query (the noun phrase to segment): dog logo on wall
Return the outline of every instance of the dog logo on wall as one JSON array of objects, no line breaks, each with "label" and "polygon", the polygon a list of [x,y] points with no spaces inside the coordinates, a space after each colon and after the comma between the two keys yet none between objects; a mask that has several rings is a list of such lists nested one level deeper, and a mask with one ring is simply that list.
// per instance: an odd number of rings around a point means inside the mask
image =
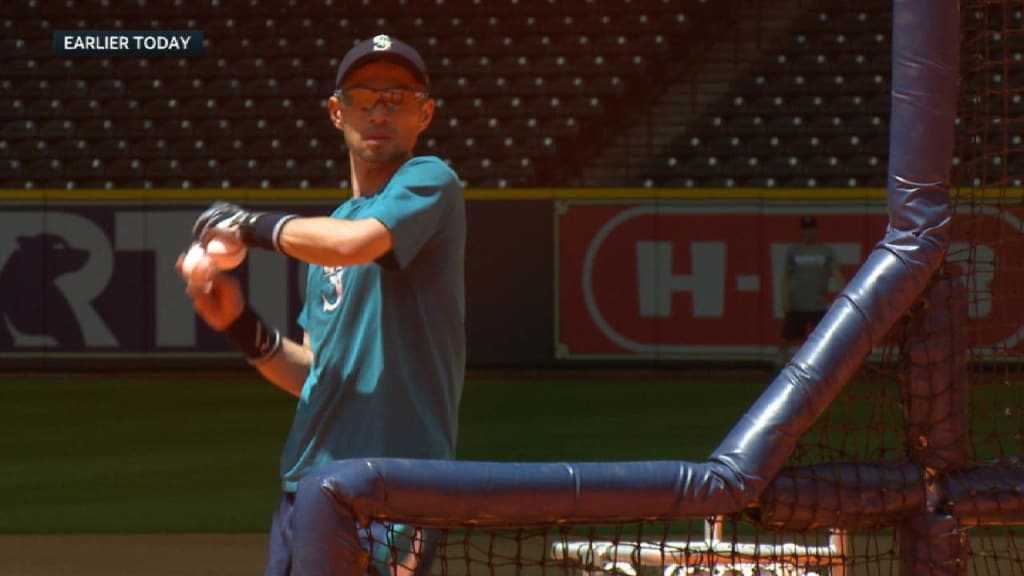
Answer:
[{"label": "dog logo on wall", "polygon": [[80,347],[84,345],[83,335],[76,316],[65,296],[54,282],[63,275],[81,269],[88,260],[89,252],[71,247],[60,235],[44,234],[18,237],[16,246],[6,259],[0,253],[0,344],[0,348],[56,346],[65,347]]}]

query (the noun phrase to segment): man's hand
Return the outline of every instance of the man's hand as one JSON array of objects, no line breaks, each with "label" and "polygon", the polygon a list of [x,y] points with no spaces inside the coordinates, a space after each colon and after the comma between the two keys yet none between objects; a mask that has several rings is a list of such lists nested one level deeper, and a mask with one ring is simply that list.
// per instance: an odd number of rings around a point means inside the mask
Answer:
[{"label": "man's hand", "polygon": [[177,261],[176,268],[180,276],[187,282],[186,292],[192,299],[194,307],[198,315],[213,329],[220,332],[224,330],[240,317],[245,307],[245,299],[238,281],[230,275],[218,273],[212,270],[205,276],[186,276],[182,268],[184,255],[180,255]]},{"label": "man's hand", "polygon": [[193,240],[204,244],[216,235],[231,234],[244,241],[241,232],[242,228],[251,228],[261,214],[247,211],[237,205],[221,201],[217,201],[205,210],[194,223],[192,232]]},{"label": "man's hand", "polygon": [[241,242],[248,247],[253,247],[280,252],[279,237],[284,224],[296,216],[282,213],[250,212],[234,204],[217,200],[198,217],[193,226],[193,240],[204,244],[214,237],[228,237]]}]

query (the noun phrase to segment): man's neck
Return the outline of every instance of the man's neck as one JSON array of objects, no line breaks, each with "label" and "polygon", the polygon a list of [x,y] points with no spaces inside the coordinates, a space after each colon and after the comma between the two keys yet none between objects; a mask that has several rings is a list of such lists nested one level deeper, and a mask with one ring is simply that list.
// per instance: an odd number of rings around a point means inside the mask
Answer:
[{"label": "man's neck", "polygon": [[363,162],[350,155],[351,176],[353,197],[359,198],[373,195],[380,191],[408,158],[392,163],[371,163]]}]

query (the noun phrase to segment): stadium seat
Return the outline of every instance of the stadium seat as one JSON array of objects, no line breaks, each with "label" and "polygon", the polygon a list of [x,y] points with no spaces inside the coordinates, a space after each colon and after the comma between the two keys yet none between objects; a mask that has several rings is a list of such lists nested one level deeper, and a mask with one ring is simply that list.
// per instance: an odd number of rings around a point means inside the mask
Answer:
[{"label": "stadium seat", "polygon": [[137,158],[130,158],[122,156],[105,161],[105,166],[104,175],[108,178],[118,181],[128,181],[140,178],[145,174],[144,165],[143,161]]},{"label": "stadium seat", "polygon": [[108,99],[106,109],[103,105],[103,101],[97,98],[77,98],[64,101],[62,108],[62,115],[76,119],[103,118],[108,112],[115,110],[126,113],[134,111],[129,107],[122,107],[112,103]]},{"label": "stadium seat", "polygon": [[182,175],[192,181],[202,181],[219,180],[221,175],[220,162],[215,158],[194,158],[183,163],[182,168]]},{"label": "stadium seat", "polygon": [[888,54],[872,53],[854,51],[835,54],[831,55],[835,71],[850,74],[877,73],[884,73],[889,71],[891,67],[889,62],[890,58]]},{"label": "stadium seat", "polygon": [[454,58],[453,68],[462,74],[475,76],[490,75],[495,73],[509,75],[529,73],[528,67],[524,70],[517,68],[516,61],[529,62],[523,57],[507,57],[501,58],[496,62],[486,55],[471,54]]},{"label": "stadium seat", "polygon": [[718,176],[714,176],[701,179],[699,186],[706,188],[736,188],[739,184],[738,180],[732,176],[720,175]]},{"label": "stadium seat", "polygon": [[22,79],[38,77],[40,75],[48,76],[52,75],[57,76],[49,69],[55,66],[64,69],[68,67],[65,63],[56,64],[48,63],[46,68],[41,67],[37,60],[29,58],[30,59],[17,59],[10,62],[5,66],[5,74],[9,74],[13,78],[18,78]]},{"label": "stadium seat", "polygon": [[17,83],[17,93],[19,97],[26,98],[44,98],[49,97],[54,94],[53,83],[57,82],[44,79],[38,80],[30,80]]},{"label": "stadium seat", "polygon": [[128,140],[124,139],[114,138],[109,136],[102,139],[92,138],[89,140],[87,146],[92,156],[103,159],[108,159],[123,157],[128,154],[131,148]]},{"label": "stadium seat", "polygon": [[606,112],[605,101],[602,97],[583,95],[584,96],[567,97],[564,102],[564,109],[577,117],[600,117]]},{"label": "stadium seat", "polygon": [[298,164],[295,159],[288,157],[281,157],[277,156],[262,160],[259,167],[258,174],[271,180],[290,179],[294,178],[299,175],[298,168]]},{"label": "stadium seat", "polygon": [[86,157],[69,160],[63,163],[62,172],[62,176],[75,180],[86,180],[100,178],[106,173],[106,168],[103,160],[96,158],[91,158]]},{"label": "stadium seat", "polygon": [[38,132],[38,137],[48,140],[56,140],[73,138],[75,135],[75,125],[73,121],[69,120],[63,120],[56,119],[47,121],[40,125]]},{"label": "stadium seat", "polygon": [[31,99],[26,102],[24,109],[24,113],[29,117],[39,120],[56,117],[62,113],[62,103],[60,99],[56,98],[41,98],[37,99]]},{"label": "stadium seat", "polygon": [[866,154],[852,157],[844,163],[844,170],[845,174],[855,177],[861,177],[870,178],[870,177],[884,174],[886,169],[886,158],[876,154]]},{"label": "stadium seat", "polygon": [[780,181],[775,176],[757,176],[752,178],[742,180],[739,184],[740,187],[747,188],[775,188],[780,185]]},{"label": "stadium seat", "polygon": [[773,134],[763,134],[765,135],[753,136],[746,139],[748,143],[746,147],[749,154],[758,155],[764,157],[772,157],[785,154],[793,154],[789,150],[788,142],[799,139],[801,137],[788,137],[788,138]]},{"label": "stadium seat", "polygon": [[734,178],[743,179],[762,175],[764,171],[761,159],[756,156],[737,155],[737,156],[728,157],[720,164],[721,168],[720,173]]},{"label": "stadium seat", "polygon": [[472,93],[483,96],[497,96],[507,94],[510,92],[508,81],[504,76],[484,76],[469,84],[464,88]]},{"label": "stadium seat", "polygon": [[722,173],[723,171],[721,160],[717,156],[705,155],[691,157],[682,167],[681,173],[686,175],[701,177],[714,176]]},{"label": "stadium seat", "polygon": [[767,122],[767,133],[783,136],[803,134],[807,132],[807,124],[803,115],[786,115],[774,117]]},{"label": "stadium seat", "polygon": [[0,128],[0,136],[5,140],[14,140],[31,138],[35,138],[38,133],[38,127],[35,121],[29,120],[13,120],[2,123],[4,124]]},{"label": "stadium seat", "polygon": [[239,78],[233,77],[220,77],[208,79],[204,84],[203,95],[214,98],[223,97],[240,97],[250,95],[249,91],[243,90],[243,83]]},{"label": "stadium seat", "polygon": [[820,155],[808,158],[804,163],[804,169],[807,175],[823,180],[833,177],[840,176],[847,173],[841,158],[837,156],[828,156]]},{"label": "stadium seat", "polygon": [[137,141],[128,152],[134,156],[145,159],[160,158],[166,158],[171,155],[172,149],[167,140],[160,138],[151,138],[141,141]]},{"label": "stadium seat", "polygon": [[817,136],[813,131],[807,130],[804,134],[788,138],[784,142],[781,147],[781,152],[786,154],[798,156],[803,158],[820,156],[830,151],[824,149],[825,145],[821,137]]},{"label": "stadium seat", "polygon": [[788,98],[780,95],[766,94],[752,97],[749,101],[742,96],[736,96],[720,103],[717,108],[718,112],[725,115],[743,113],[760,116],[773,116],[786,113],[793,109],[807,109],[808,105],[798,106],[799,99]]},{"label": "stadium seat", "polygon": [[332,94],[331,84],[315,77],[294,76],[296,77],[287,78],[279,84],[278,92],[281,96],[294,98],[299,97],[319,96],[325,100]]},{"label": "stadium seat", "polygon": [[282,139],[270,137],[251,141],[246,144],[246,154],[251,157],[258,158],[269,158],[276,157],[285,151]]},{"label": "stadium seat", "polygon": [[735,135],[721,135],[711,137],[706,141],[697,136],[681,139],[685,141],[675,145],[674,149],[692,154],[706,153],[716,156],[735,156],[751,154],[755,155],[771,153],[771,148],[755,147],[747,144],[748,139]]},{"label": "stadium seat", "polygon": [[570,90],[563,91],[561,86],[556,84],[558,81],[549,86],[544,76],[534,75],[521,75],[511,77],[507,87],[507,93],[519,95],[526,97],[535,95],[556,94],[560,94],[574,91]]},{"label": "stadium seat", "polygon": [[124,139],[131,140],[136,140],[149,139],[155,136],[156,132],[156,123],[151,119],[133,119],[125,118],[115,123],[117,136]]},{"label": "stadium seat", "polygon": [[520,146],[516,150],[520,152],[526,151],[544,157],[552,157],[557,155],[559,151],[556,139],[550,136],[542,135],[525,136],[520,142]]},{"label": "stadium seat", "polygon": [[714,117],[708,120],[713,129],[721,134],[733,134],[750,136],[764,134],[768,132],[768,127],[765,117],[754,115],[756,116],[738,116],[730,118]]},{"label": "stadium seat", "polygon": [[[176,117],[179,113],[191,118],[220,117],[227,113],[221,108],[221,99],[210,97],[199,97],[197,98],[189,98],[178,101],[176,106],[177,110],[168,109],[168,114]],[[229,101],[230,97],[223,100]]]},{"label": "stadium seat", "polygon": [[780,186],[786,188],[814,188],[822,186],[824,182],[813,176],[807,176],[799,175],[786,178],[780,182]]},{"label": "stadium seat", "polygon": [[849,133],[851,129],[846,125],[846,120],[842,117],[829,114],[822,114],[813,118],[807,127],[806,132],[810,134]]}]

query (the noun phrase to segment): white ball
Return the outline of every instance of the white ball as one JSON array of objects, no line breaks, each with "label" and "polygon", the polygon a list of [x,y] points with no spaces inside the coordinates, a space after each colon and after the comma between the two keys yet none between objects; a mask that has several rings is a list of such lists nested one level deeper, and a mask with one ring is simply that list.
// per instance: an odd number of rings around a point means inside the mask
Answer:
[{"label": "white ball", "polygon": [[216,268],[223,270],[229,270],[238,267],[245,259],[247,255],[246,246],[239,241],[234,239],[217,237],[212,239],[206,244],[205,251],[207,256]]},{"label": "white ball", "polygon": [[200,273],[204,273],[209,266],[206,252],[200,244],[192,244],[186,253],[182,262],[182,272],[188,278],[192,278]]}]

